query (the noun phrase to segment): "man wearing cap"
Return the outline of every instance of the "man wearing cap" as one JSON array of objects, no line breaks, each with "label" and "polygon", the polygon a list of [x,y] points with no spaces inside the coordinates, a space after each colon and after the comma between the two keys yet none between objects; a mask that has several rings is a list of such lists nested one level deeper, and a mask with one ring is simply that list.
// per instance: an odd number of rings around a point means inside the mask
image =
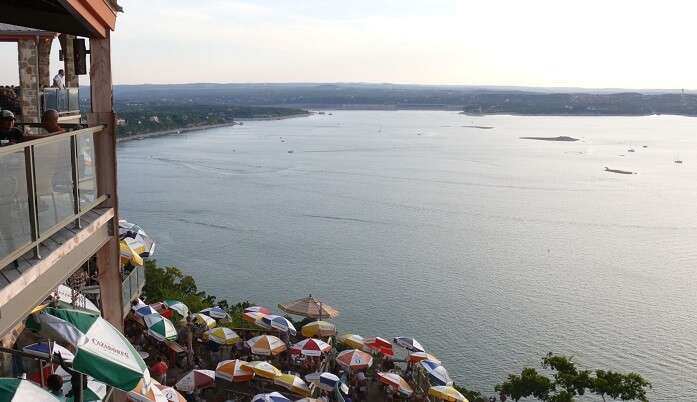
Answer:
[{"label": "man wearing cap", "polygon": [[0,146],[4,146],[24,141],[25,139],[22,131],[15,126],[15,116],[11,111],[7,110],[2,110],[0,113]]}]

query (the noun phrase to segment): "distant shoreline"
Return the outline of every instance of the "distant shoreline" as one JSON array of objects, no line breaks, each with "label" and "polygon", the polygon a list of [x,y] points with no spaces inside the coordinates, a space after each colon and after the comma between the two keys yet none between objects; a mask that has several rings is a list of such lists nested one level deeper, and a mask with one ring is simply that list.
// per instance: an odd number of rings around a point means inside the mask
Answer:
[{"label": "distant shoreline", "polygon": [[307,113],[299,113],[290,115],[270,117],[245,118],[241,118],[229,123],[205,125],[200,126],[183,128],[159,131],[133,135],[122,137],[117,137],[117,143],[126,142],[148,138],[172,135],[175,134],[181,134],[212,129],[239,125],[240,122],[249,121],[262,121],[283,120],[293,118],[306,117],[312,115],[312,111]]}]

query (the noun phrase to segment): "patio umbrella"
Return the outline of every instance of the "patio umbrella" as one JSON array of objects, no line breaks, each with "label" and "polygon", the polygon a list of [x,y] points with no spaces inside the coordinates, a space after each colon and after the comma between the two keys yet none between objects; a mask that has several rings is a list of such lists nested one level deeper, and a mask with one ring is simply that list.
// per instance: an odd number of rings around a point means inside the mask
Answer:
[{"label": "patio umbrella", "polygon": [[327,391],[332,391],[337,388],[340,381],[339,377],[331,373],[327,372],[322,373],[316,372],[315,373],[311,373],[305,376],[305,380],[314,384],[318,386],[318,387]]},{"label": "patio umbrella", "polygon": [[0,401],[13,402],[24,402],[28,401],[35,402],[59,402],[59,399],[40,387],[27,380],[11,378],[0,378]]},{"label": "patio umbrella", "polygon": [[421,344],[413,338],[403,337],[394,337],[394,343],[412,352],[425,352],[425,350]]},{"label": "patio umbrella", "polygon": [[155,313],[143,317],[145,323],[148,329],[148,333],[154,338],[160,341],[171,340],[176,340],[178,336],[176,329],[171,321],[159,314]]},{"label": "patio umbrella", "polygon": [[128,265],[129,261],[131,265],[136,266],[141,266],[145,263],[142,258],[139,254],[137,250],[132,246],[128,240],[123,239],[119,241],[120,255],[120,262],[122,266]]},{"label": "patio umbrella", "polygon": [[175,311],[180,315],[184,317],[188,316],[189,314],[189,309],[183,302],[175,300],[165,300],[163,303],[170,309]]},{"label": "patio umbrella", "polygon": [[282,374],[274,378],[274,383],[283,387],[287,389],[291,392],[297,395],[304,396],[310,396],[311,391],[307,384],[299,377],[293,374]]},{"label": "patio umbrella", "polygon": [[187,402],[186,398],[182,395],[173,387],[168,386],[158,383],[153,384],[159,389],[164,396],[168,402]]},{"label": "patio umbrella", "polygon": [[300,299],[283,304],[279,304],[278,307],[283,311],[290,314],[306,317],[319,319],[326,318],[334,318],[339,315],[339,311],[315,298],[310,295],[308,297]]},{"label": "patio umbrella", "polygon": [[332,349],[331,345],[319,339],[309,338],[296,343],[292,346],[290,350],[291,354],[301,354],[307,356],[320,356],[324,353],[328,352]]},{"label": "patio umbrella", "polygon": [[241,316],[244,320],[255,324],[261,320],[266,314],[261,312],[249,311],[250,312],[246,312]]},{"label": "patio umbrella", "polygon": [[281,394],[277,392],[271,392],[273,393],[261,394],[257,394],[252,398],[251,402],[293,402]]},{"label": "patio umbrella", "polygon": [[143,302],[143,300],[139,298],[136,298],[135,300],[136,304],[131,306],[132,311],[136,311],[141,308],[147,306],[147,304]]},{"label": "patio umbrella", "polygon": [[142,378],[149,384],[150,376],[146,364],[136,350],[124,336],[109,323],[98,315],[81,310],[77,310],[48,307],[31,318],[39,325],[40,331],[47,332],[60,339],[75,346],[76,351],[73,363],[73,369],[91,376],[96,380],[126,391],[132,390]]},{"label": "patio umbrella", "polygon": [[40,343],[36,343],[25,346],[22,350],[23,352],[39,357],[49,359],[55,354],[53,353],[59,353],[65,362],[72,363],[74,357],[73,353],[64,347],[54,342],[50,342],[50,347],[48,342],[42,342]]},{"label": "patio umbrella", "polygon": [[148,305],[145,306],[137,309],[136,312],[139,316],[144,317],[148,315],[155,314],[160,314],[154,308]]},{"label": "patio umbrella", "polygon": [[377,337],[373,337],[369,338],[365,338],[365,345],[371,350],[379,352],[387,356],[394,356],[394,352],[392,344],[387,340],[383,338]]},{"label": "patio umbrella", "polygon": [[216,377],[221,378],[234,383],[247,382],[253,379],[255,375],[254,370],[245,370],[244,366],[248,363],[240,360],[226,360],[219,363],[218,364],[215,371]]},{"label": "patio umbrella", "polygon": [[268,379],[273,379],[277,376],[281,375],[282,373],[280,370],[271,364],[265,361],[253,361],[241,366],[242,370],[248,371],[252,371],[256,376]]},{"label": "patio umbrella", "polygon": [[401,394],[407,397],[411,396],[414,392],[412,388],[399,374],[387,372],[378,372],[377,377],[379,381],[389,386],[396,390]]},{"label": "patio umbrella", "polygon": [[161,315],[166,318],[171,319],[173,315],[173,310],[169,309],[167,306],[164,302],[156,302],[158,303],[154,303],[150,304],[151,307]]},{"label": "patio umbrella", "polygon": [[414,353],[410,353],[407,359],[408,363],[417,363],[424,360],[429,360],[439,364],[441,364],[441,361],[434,356],[428,353],[424,352],[412,352]]},{"label": "patio umbrella", "polygon": [[214,386],[215,378],[215,371],[211,370],[201,370],[197,369],[191,371],[184,376],[175,384],[175,388],[180,391],[187,392],[192,392],[197,389],[205,389]]},{"label": "patio umbrella", "polygon": [[252,306],[244,309],[244,312],[257,312],[263,314],[269,314],[272,312],[268,308],[260,306]]},{"label": "patio umbrella", "polygon": [[271,329],[279,331],[285,333],[289,333],[294,336],[297,332],[295,327],[289,320],[284,317],[276,315],[264,315],[256,324],[259,326],[266,329]]},{"label": "patio umbrella", "polygon": [[439,363],[432,361],[428,360],[424,360],[420,362],[421,366],[425,369],[428,374],[431,381],[434,385],[448,386],[454,384],[448,373],[446,369]]},{"label": "patio umbrella", "polygon": [[128,242],[130,247],[134,249],[141,257],[152,257],[155,251],[156,243],[141,227],[125,220],[119,220],[119,238]]},{"label": "patio umbrella", "polygon": [[372,365],[373,359],[371,355],[365,352],[355,349],[351,349],[343,351],[337,355],[336,360],[337,363],[344,368],[350,370],[359,370],[366,369]]},{"label": "patio umbrella", "polygon": [[205,314],[217,320],[221,319],[225,319],[230,320],[230,316],[229,315],[225,310],[218,306],[214,306],[214,307],[207,308],[200,311],[200,313],[201,313]]},{"label": "patio umbrella", "polygon": [[101,314],[100,309],[90,300],[80,293],[65,285],[59,285],[53,294],[57,296],[58,300],[58,306],[68,308],[74,308],[86,310]]},{"label": "patio umbrella", "polygon": [[429,388],[428,393],[429,395],[444,401],[453,402],[469,402],[461,393],[451,386],[433,386]]},{"label": "patio umbrella", "polygon": [[145,386],[142,380],[134,389],[128,392],[127,396],[128,400],[136,402],[169,402],[165,396],[159,388],[154,385],[157,382],[153,381],[152,382],[151,386],[147,387]]},{"label": "patio umbrella", "polygon": [[193,321],[206,326],[210,329],[210,328],[214,328],[217,326],[217,322],[212,318],[207,315],[201,313],[197,313],[193,315]]},{"label": "patio umbrella", "polygon": [[250,348],[253,354],[266,356],[279,354],[287,349],[286,344],[278,338],[274,336],[270,335],[261,335],[251,339],[247,341],[247,344]]},{"label": "patio umbrella", "polygon": [[306,337],[325,337],[334,336],[337,334],[335,325],[329,322],[325,321],[316,321],[307,324],[302,327],[301,330],[302,335]]},{"label": "patio umbrella", "polygon": [[366,346],[365,344],[365,340],[362,336],[354,334],[346,334],[338,336],[337,341],[341,344],[348,346],[352,348],[363,350]]},{"label": "patio umbrella", "polygon": [[205,335],[211,340],[219,344],[224,345],[233,345],[241,340],[240,336],[233,330],[225,327],[216,327],[218,328],[211,329],[205,332]]}]

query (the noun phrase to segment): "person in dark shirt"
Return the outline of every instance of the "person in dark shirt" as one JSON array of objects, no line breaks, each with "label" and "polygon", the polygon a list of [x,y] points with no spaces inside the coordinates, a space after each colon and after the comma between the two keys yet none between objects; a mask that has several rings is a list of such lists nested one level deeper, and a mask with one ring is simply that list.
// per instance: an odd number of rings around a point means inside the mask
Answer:
[{"label": "person in dark shirt", "polygon": [[63,128],[59,126],[58,122],[59,118],[59,114],[56,110],[48,109],[43,113],[42,118],[42,128],[49,134],[59,134],[65,132]]},{"label": "person in dark shirt", "polygon": [[23,132],[15,126],[15,116],[11,111],[7,110],[2,110],[0,113],[0,146],[4,146],[13,144],[18,143],[24,141]]}]

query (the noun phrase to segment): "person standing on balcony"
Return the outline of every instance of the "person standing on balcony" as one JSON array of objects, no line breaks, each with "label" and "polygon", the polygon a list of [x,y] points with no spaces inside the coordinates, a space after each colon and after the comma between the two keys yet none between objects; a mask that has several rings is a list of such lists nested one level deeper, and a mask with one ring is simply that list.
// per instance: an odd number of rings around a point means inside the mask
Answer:
[{"label": "person standing on balcony", "polygon": [[61,89],[65,89],[64,78],[65,74],[63,69],[59,69],[58,73],[53,79],[53,87]]}]

